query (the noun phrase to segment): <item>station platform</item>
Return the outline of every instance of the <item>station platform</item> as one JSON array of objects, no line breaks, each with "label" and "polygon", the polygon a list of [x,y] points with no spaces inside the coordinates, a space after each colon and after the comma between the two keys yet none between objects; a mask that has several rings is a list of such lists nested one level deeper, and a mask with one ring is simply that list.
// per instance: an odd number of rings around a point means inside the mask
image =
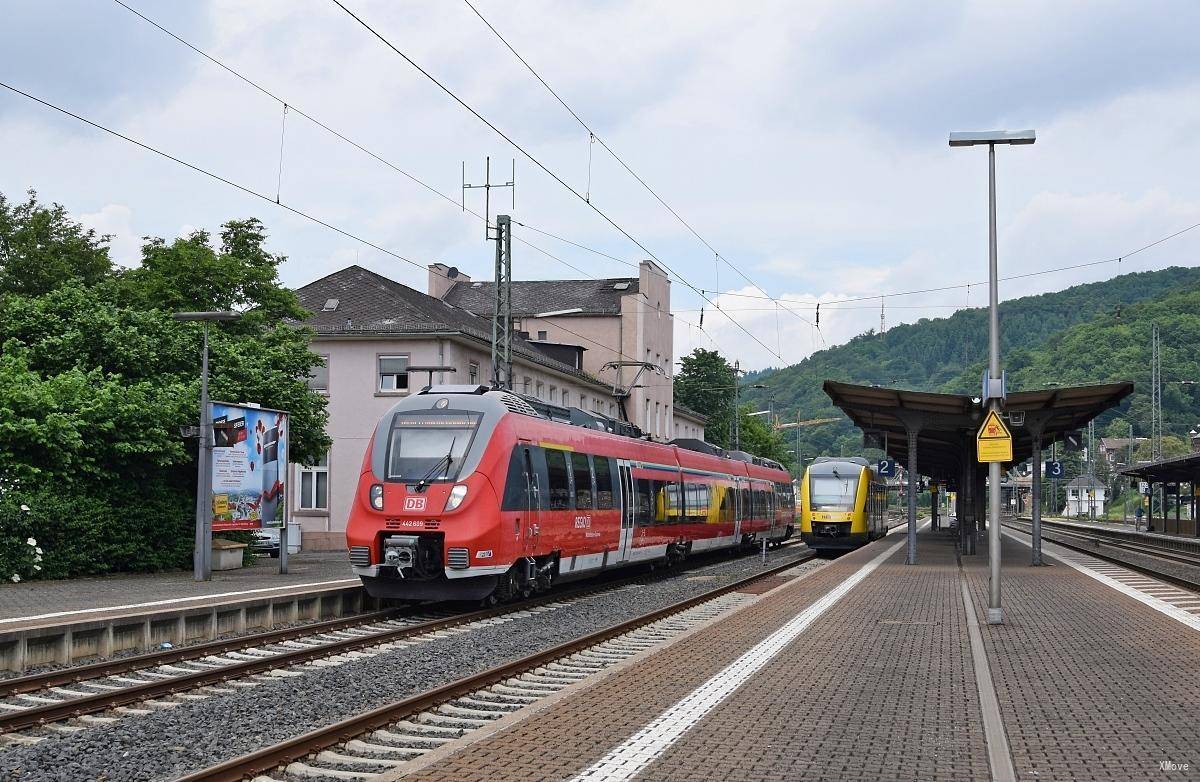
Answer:
[{"label": "station platform", "polygon": [[986,540],[974,557],[956,557],[954,532],[930,532],[926,523],[919,534],[918,565],[906,565],[903,529],[766,593],[737,610],[532,707],[428,755],[402,778],[425,780],[696,780],[840,779],[951,780],[1192,778],[1200,773],[1196,718],[1200,711],[1200,596],[1045,542],[1046,567],[1030,567],[1027,538],[1004,531],[1004,625],[985,624],[988,584]]},{"label": "station platform", "polygon": [[66,664],[82,659],[105,657],[117,652],[145,650],[162,643],[176,644],[209,639],[251,628],[352,613],[365,608],[360,579],[354,576],[344,552],[291,554],[288,574],[278,574],[278,559],[263,558],[252,566],[226,571],[215,571],[211,581],[195,582],[190,571],[75,578],[0,585],[0,671],[19,672],[41,664]]}]

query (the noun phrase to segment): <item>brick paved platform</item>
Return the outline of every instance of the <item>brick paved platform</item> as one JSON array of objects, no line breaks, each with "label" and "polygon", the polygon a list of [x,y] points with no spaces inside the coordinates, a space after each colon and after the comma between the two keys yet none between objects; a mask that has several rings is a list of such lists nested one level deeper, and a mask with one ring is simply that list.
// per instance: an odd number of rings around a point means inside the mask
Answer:
[{"label": "brick paved platform", "polygon": [[[951,532],[920,534],[918,566],[905,566],[902,532],[847,555],[633,664],[614,672],[491,735],[462,741],[462,748],[400,778],[425,780],[630,779],[652,780],[871,779],[913,780],[1190,778],[1200,770],[1200,686],[1200,626],[1191,627],[1048,555],[1049,567],[1030,568],[1028,546],[1009,536],[1004,543],[1006,625],[986,626],[987,546],[958,566]],[[742,682],[738,674],[762,648],[777,652]],[[711,696],[727,676],[738,685]],[[874,560],[878,566],[864,577],[859,571]],[[1160,771],[1160,761],[1177,764],[1174,771]],[[840,583],[862,578],[848,590]],[[970,618],[963,595],[973,602]]]}]

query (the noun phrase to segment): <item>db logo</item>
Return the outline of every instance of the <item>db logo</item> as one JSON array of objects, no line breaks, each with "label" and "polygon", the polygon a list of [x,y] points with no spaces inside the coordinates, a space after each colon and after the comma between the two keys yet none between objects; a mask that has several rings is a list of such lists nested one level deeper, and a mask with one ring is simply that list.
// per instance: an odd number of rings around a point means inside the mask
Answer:
[{"label": "db logo", "polygon": [[407,497],[404,499],[403,508],[406,511],[424,511],[426,508],[426,498],[422,496],[418,497]]}]

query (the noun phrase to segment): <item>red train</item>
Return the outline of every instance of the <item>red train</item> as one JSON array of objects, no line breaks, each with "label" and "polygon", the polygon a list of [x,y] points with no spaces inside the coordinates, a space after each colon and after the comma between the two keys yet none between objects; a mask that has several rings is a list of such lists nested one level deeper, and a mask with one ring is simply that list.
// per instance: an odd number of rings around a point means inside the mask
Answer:
[{"label": "red train", "polygon": [[694,552],[786,539],[794,532],[795,506],[790,476],[778,463],[737,452],[725,452],[700,441],[649,442],[632,425],[577,409],[552,406],[513,393],[476,386],[434,386],[401,401],[380,420],[366,454],[347,530],[350,561],[370,594],[380,597],[420,600],[502,600],[549,588],[553,583],[593,575],[606,569],[650,561],[678,562]]}]

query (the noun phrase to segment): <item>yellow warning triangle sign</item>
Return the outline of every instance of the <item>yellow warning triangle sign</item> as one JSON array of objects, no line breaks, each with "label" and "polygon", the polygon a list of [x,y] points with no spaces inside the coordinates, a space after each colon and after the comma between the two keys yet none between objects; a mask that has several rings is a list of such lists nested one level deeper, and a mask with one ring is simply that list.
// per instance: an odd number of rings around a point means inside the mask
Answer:
[{"label": "yellow warning triangle sign", "polygon": [[977,434],[977,457],[979,462],[1009,462],[1013,460],[1012,449],[1012,437],[1010,431],[997,413],[991,409],[985,418]]},{"label": "yellow warning triangle sign", "polygon": [[977,439],[1011,439],[1011,434],[1004,422],[994,410],[990,410],[988,414],[980,428],[977,435]]}]

